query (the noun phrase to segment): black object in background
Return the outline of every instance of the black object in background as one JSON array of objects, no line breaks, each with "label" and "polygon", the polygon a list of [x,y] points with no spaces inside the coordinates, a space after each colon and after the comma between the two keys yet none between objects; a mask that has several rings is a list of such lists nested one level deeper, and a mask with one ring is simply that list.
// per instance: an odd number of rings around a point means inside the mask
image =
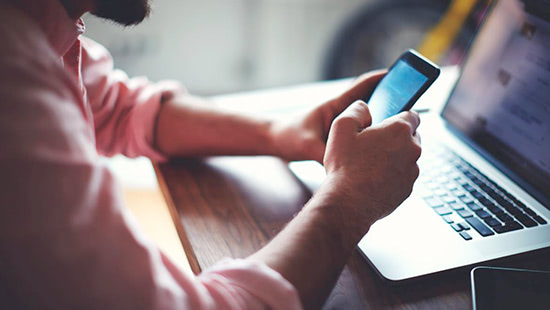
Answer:
[{"label": "black object in background", "polygon": [[483,310],[496,309],[501,310],[514,309],[527,310],[550,309],[550,271],[541,271],[488,267],[477,267],[472,270],[471,275],[473,307],[474,310]]},{"label": "black object in background", "polygon": [[[370,0],[351,15],[341,26],[328,46],[321,74],[321,79],[328,80],[355,76],[368,71],[389,66],[402,50],[412,47],[416,47],[422,40],[427,32],[438,23],[448,8],[452,0]],[[465,52],[478,27],[480,18],[480,8],[485,7],[490,0],[478,0],[476,7],[466,21],[447,54],[438,65],[460,64],[461,57],[457,57]]]}]

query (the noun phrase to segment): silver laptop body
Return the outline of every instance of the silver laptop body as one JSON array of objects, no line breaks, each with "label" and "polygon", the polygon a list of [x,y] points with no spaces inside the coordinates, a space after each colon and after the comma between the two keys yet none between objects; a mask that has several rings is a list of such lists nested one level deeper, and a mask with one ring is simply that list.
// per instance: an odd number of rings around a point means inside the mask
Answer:
[{"label": "silver laptop body", "polygon": [[500,0],[492,5],[491,10],[476,38],[462,72],[441,114],[425,115],[419,128],[423,141],[423,154],[419,162],[421,174],[410,197],[389,216],[375,223],[357,246],[382,277],[392,281],[399,281],[539,249],[550,246],[550,89],[550,3],[545,1]]}]

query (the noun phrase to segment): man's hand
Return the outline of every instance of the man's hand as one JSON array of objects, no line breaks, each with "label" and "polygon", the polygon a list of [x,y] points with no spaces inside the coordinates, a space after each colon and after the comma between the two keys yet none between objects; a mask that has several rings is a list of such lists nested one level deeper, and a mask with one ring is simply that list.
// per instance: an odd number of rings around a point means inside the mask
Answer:
[{"label": "man's hand", "polygon": [[305,309],[319,309],[330,292],[344,265],[359,241],[375,221],[391,212],[410,194],[413,183],[419,173],[416,162],[420,155],[420,139],[416,131],[419,121],[418,114],[406,111],[375,126],[371,126],[371,118],[367,105],[361,101],[356,101],[342,112],[332,123],[328,137],[327,146],[324,158],[324,164],[327,171],[327,179],[300,213],[265,247],[250,257],[250,259],[262,261],[278,272],[296,287]]},{"label": "man's hand", "polygon": [[356,237],[361,237],[372,223],[378,219],[392,212],[411,192],[413,184],[419,173],[419,169],[416,162],[421,153],[420,138],[416,131],[420,121],[418,115],[413,112],[403,112],[375,126],[371,126],[371,118],[367,105],[361,101],[356,101],[335,119],[330,131],[324,162],[327,173],[327,181],[330,192],[334,194],[345,208],[339,211],[346,223],[359,226],[355,233]]},{"label": "man's hand", "polygon": [[331,100],[319,106],[305,114],[297,118],[287,122],[274,122],[272,125],[272,134],[275,153],[280,157],[289,160],[315,160],[322,163],[325,151],[328,134],[331,125],[335,118],[347,108],[350,104],[359,99],[366,98],[371,94],[375,87],[387,71],[383,70],[368,73],[361,76],[355,81],[353,86],[347,91],[338,97]]},{"label": "man's hand", "polygon": [[[393,211],[411,192],[413,183],[419,172],[416,162],[421,153],[420,138],[416,131],[419,124],[418,114],[411,112],[404,112],[372,127],[370,114],[366,103],[356,100],[368,97],[383,75],[380,71],[362,76],[351,89],[339,97],[310,112],[302,121],[279,132],[279,144],[287,146],[287,150],[282,149],[281,155],[287,158],[314,159],[324,163],[327,173],[327,178],[303,209],[268,245],[249,258],[263,262],[278,272],[296,287],[305,309],[320,309],[354,248],[375,221]],[[303,148],[297,146],[301,141]]]}]

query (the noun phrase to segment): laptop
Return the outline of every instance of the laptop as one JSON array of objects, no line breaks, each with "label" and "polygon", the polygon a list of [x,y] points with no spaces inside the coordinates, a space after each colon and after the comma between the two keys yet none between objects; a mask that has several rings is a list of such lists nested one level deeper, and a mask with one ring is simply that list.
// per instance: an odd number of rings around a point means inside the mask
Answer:
[{"label": "laptop", "polygon": [[[424,114],[419,131],[422,137],[423,153],[419,161],[421,172],[410,197],[391,214],[375,223],[359,243],[358,248],[381,276],[390,281],[400,281],[544,248],[550,245],[550,1],[530,0],[499,0],[492,3],[488,14],[473,43],[458,79],[441,112]],[[300,170],[290,166],[300,179],[311,178]]]}]

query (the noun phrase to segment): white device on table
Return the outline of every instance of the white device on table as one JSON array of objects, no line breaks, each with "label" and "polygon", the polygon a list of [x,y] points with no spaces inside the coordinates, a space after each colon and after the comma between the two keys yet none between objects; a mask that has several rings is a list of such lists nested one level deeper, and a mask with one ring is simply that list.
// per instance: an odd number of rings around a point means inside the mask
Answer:
[{"label": "white device on table", "polygon": [[[550,188],[550,101],[550,22],[549,18],[550,3],[530,0],[499,0],[492,3],[486,19],[476,37],[460,76],[441,114],[424,115],[419,131],[422,137],[423,153],[419,161],[421,173],[409,198],[390,215],[374,224],[357,246],[381,276],[392,281],[399,281],[548,247],[550,246]],[[300,179],[311,180],[311,176],[291,164],[292,169]]]}]

